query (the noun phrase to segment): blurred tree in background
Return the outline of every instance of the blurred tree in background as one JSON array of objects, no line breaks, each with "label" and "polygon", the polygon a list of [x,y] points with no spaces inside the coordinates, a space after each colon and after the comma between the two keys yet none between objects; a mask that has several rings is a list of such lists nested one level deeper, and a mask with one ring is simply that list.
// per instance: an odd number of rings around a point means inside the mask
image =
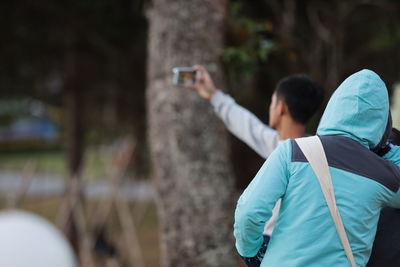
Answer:
[{"label": "blurred tree in background", "polygon": [[149,114],[149,138],[159,200],[159,210],[162,232],[163,266],[179,267],[190,266],[234,266],[236,260],[233,248],[232,229],[234,189],[234,178],[229,161],[226,133],[207,103],[192,90],[173,85],[171,80],[172,68],[176,66],[188,66],[195,62],[205,65],[222,86],[223,82],[220,61],[220,52],[224,45],[225,19],[227,4],[226,0],[205,1],[201,0],[154,0],[150,16],[147,101]]},{"label": "blurred tree in background", "polygon": [[[1,63],[0,76],[1,96],[6,97],[22,97],[29,96],[57,106],[66,107],[64,116],[74,119],[64,127],[70,129],[66,133],[75,159],[70,161],[79,161],[82,148],[78,148],[84,139],[91,143],[98,143],[112,140],[119,136],[129,133],[139,140],[145,140],[145,107],[144,98],[147,22],[144,16],[144,1],[92,1],[88,0],[54,1],[39,0],[39,1],[19,0],[0,3],[2,39],[0,53]],[[146,169],[145,155],[146,151],[145,142],[140,142],[141,160],[142,172]],[[77,168],[78,163],[72,163],[71,168]]]},{"label": "blurred tree in background", "polygon": [[[79,181],[85,145],[109,141],[124,135],[132,135],[138,142],[141,157],[137,158],[139,172],[146,172],[145,111],[144,99],[146,43],[147,22],[144,16],[143,1],[90,1],[85,0],[65,1],[50,1],[42,0],[36,1],[8,1],[0,3],[0,13],[2,40],[0,47],[0,84],[2,97],[32,97],[62,108],[64,112],[63,130],[69,176]],[[71,240],[75,247],[79,245],[75,236],[75,224],[72,220],[68,231]]]}]

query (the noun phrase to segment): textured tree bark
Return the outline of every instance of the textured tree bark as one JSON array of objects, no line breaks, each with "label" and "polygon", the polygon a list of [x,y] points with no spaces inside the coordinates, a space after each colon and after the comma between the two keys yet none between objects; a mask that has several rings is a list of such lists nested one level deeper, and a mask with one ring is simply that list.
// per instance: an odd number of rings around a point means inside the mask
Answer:
[{"label": "textured tree bark", "polygon": [[163,266],[179,267],[188,266],[236,266],[232,236],[233,201],[234,197],[234,180],[227,154],[227,141],[225,129],[213,112],[209,103],[198,96],[193,90],[172,85],[172,68],[176,66],[190,66],[196,63],[203,64],[210,70],[218,85],[222,85],[221,73],[219,63],[219,54],[223,46],[224,20],[227,0],[154,0],[150,16],[148,78],[147,102],[148,106],[149,136],[154,172],[159,198],[159,209],[162,236]]}]

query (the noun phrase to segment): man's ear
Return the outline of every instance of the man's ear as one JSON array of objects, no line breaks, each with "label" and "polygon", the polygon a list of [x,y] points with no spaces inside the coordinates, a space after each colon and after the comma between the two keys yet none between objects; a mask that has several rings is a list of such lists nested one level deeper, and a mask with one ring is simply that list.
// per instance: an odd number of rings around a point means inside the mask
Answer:
[{"label": "man's ear", "polygon": [[283,101],[282,100],[278,100],[277,107],[278,114],[281,116],[287,113],[288,113],[288,108],[287,104]]}]

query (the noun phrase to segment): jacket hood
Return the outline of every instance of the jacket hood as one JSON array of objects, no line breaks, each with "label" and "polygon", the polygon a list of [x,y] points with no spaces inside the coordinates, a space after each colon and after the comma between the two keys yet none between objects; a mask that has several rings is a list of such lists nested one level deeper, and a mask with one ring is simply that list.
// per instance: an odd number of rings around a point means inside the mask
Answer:
[{"label": "jacket hood", "polygon": [[389,105],[388,92],[384,83],[378,75],[373,71],[364,69],[350,76],[339,86],[330,99],[319,124],[317,131],[318,136],[332,135],[348,137],[360,143],[370,149],[377,147],[384,137],[385,130],[387,127],[389,115]]}]

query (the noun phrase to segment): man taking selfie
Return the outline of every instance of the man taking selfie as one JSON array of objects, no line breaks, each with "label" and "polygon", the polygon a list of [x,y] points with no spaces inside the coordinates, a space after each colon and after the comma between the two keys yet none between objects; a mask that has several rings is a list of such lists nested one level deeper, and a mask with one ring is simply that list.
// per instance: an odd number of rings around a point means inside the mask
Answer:
[{"label": "man taking selfie", "polygon": [[272,152],[276,148],[279,143],[287,139],[301,137],[305,135],[306,124],[320,106],[323,100],[324,91],[308,77],[304,75],[294,75],[286,77],[279,81],[272,96],[272,100],[269,106],[269,125],[266,125],[253,114],[251,112],[237,104],[234,99],[216,88],[211,77],[205,68],[199,65],[196,65],[192,68],[200,72],[195,83],[186,86],[195,89],[202,98],[209,100],[218,116],[224,123],[230,132],[244,142],[262,157],[266,159]]}]

